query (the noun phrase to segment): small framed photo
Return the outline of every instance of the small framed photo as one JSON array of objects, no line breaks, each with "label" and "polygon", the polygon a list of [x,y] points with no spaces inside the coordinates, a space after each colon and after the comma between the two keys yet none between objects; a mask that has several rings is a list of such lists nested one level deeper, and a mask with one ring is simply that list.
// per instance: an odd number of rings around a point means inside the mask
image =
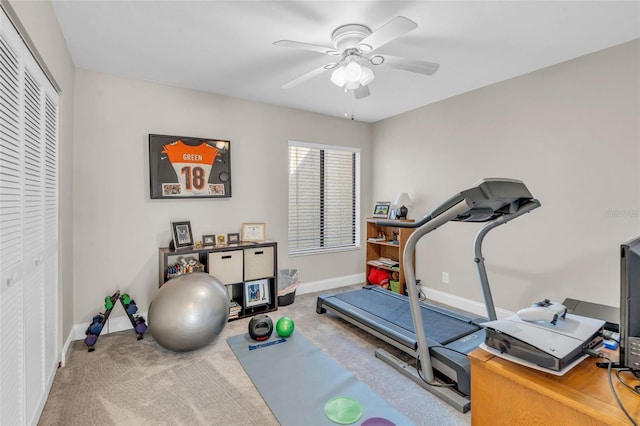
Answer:
[{"label": "small framed photo", "polygon": [[211,234],[212,235],[203,235],[202,237],[204,246],[211,246],[215,245],[215,235]]},{"label": "small framed photo", "polygon": [[229,233],[227,236],[227,243],[230,244],[236,244],[240,242],[240,234],[238,233]]},{"label": "small framed photo", "polygon": [[171,225],[172,236],[175,248],[177,249],[181,248],[192,247],[194,244],[193,236],[191,228],[190,221],[183,221],[179,222],[172,222]]},{"label": "small framed photo", "polygon": [[253,242],[261,242],[265,241],[266,237],[266,223],[242,223],[242,241]]},{"label": "small framed photo", "polygon": [[380,201],[375,203],[374,207],[373,216],[375,218],[388,218],[390,211],[390,202],[380,202]]},{"label": "small framed photo", "polygon": [[227,234],[215,234],[215,245],[226,245],[227,243]]},{"label": "small framed photo", "polygon": [[245,307],[250,307],[262,305],[269,304],[270,302],[269,279],[261,279],[263,280],[251,281],[245,283]]}]

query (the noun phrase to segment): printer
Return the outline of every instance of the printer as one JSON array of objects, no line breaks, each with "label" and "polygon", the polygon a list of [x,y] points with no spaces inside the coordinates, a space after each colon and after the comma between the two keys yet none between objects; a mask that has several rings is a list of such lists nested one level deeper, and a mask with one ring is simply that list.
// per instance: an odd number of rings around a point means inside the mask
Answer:
[{"label": "printer", "polygon": [[557,372],[572,367],[571,365],[585,356],[583,349],[593,349],[602,343],[602,332],[605,321],[566,313],[554,323],[546,321],[526,321],[516,315],[502,319],[486,322],[480,324],[486,330],[485,345],[493,350],[496,355],[505,354],[510,358],[521,359],[527,363]]}]

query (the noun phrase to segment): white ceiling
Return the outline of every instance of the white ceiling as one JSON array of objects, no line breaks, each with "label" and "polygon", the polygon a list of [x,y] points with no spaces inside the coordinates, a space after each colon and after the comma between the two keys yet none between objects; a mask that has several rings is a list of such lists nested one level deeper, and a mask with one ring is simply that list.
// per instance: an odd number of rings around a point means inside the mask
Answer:
[{"label": "white ceiling", "polygon": [[[73,1],[53,0],[53,5],[76,66],[80,68],[162,83],[277,105],[338,116],[353,115],[356,120],[373,122],[475,89],[635,39],[640,37],[640,1],[582,1],[313,1],[156,1],[140,0],[118,1],[79,0]],[[418,23],[418,28],[378,49],[377,53],[420,59],[440,63],[440,69],[431,77],[381,66],[374,69],[376,79],[370,84],[371,96],[355,101],[330,82],[330,72],[325,72],[291,89],[280,89],[281,85],[312,69],[333,61],[331,57],[318,53],[276,46],[271,43],[282,38],[331,47],[331,33],[338,26],[350,23],[364,24],[374,31],[395,16],[404,16]]]}]

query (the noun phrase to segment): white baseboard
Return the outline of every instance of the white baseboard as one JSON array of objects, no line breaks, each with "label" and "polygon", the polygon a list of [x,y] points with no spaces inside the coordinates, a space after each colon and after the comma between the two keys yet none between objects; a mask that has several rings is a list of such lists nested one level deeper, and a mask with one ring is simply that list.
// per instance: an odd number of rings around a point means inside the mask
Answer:
[{"label": "white baseboard", "polygon": [[[465,298],[441,291],[432,289],[425,287],[421,287],[428,300],[432,300],[436,302],[451,306],[477,315],[480,317],[488,317],[484,303]],[[366,283],[365,274],[354,274],[352,275],[301,284],[296,289],[296,294],[303,294],[331,290],[336,288],[358,284],[362,284]],[[498,318],[504,318],[515,314],[507,310],[496,308],[496,314]]]},{"label": "white baseboard", "polygon": [[[486,318],[487,316],[486,308],[484,303],[465,298],[441,291],[432,289],[422,286],[422,290],[428,300],[432,300],[436,302],[451,306]],[[514,313],[504,309],[496,308],[496,314],[499,319],[514,315]]]},{"label": "white baseboard", "polygon": [[[356,284],[360,284],[365,282],[365,274],[361,273],[340,277],[301,284],[296,289],[296,294],[302,294],[323,291]],[[62,349],[61,358],[61,366],[65,366],[70,347],[72,342],[78,340],[83,340],[86,336],[85,332],[91,323],[85,323],[83,324],[77,324],[73,326],[68,336]],[[100,336],[107,334],[132,328],[131,324],[127,316],[109,317]],[[147,312],[135,313],[147,319]]]},{"label": "white baseboard", "polygon": [[[483,303],[444,292],[424,287],[422,287],[423,292],[428,299],[464,310],[486,318],[486,309]],[[350,275],[300,284],[296,289],[297,294],[302,294],[332,290],[333,289],[352,285],[365,283],[365,273],[359,273]],[[74,325],[63,347],[61,357],[61,365],[65,366],[68,353],[71,343],[76,340],[83,340],[85,337],[85,332],[90,324],[87,323]],[[105,326],[100,336],[133,328],[127,316],[118,316],[116,317],[110,317]],[[497,308],[496,311],[498,318],[504,318],[515,314],[506,310]],[[147,312],[135,313],[147,319]]]},{"label": "white baseboard", "polygon": [[304,283],[296,287],[296,294],[303,294],[324,291],[357,284],[365,284],[365,273],[359,273],[346,276],[338,277],[325,280]]}]

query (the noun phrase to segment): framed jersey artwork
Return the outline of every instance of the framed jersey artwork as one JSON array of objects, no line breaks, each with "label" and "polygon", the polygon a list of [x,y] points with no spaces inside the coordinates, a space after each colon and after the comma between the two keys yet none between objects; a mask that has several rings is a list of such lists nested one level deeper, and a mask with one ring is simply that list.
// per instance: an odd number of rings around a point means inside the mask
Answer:
[{"label": "framed jersey artwork", "polygon": [[230,141],[189,137],[149,134],[150,199],[202,198],[227,198],[231,196]]}]

